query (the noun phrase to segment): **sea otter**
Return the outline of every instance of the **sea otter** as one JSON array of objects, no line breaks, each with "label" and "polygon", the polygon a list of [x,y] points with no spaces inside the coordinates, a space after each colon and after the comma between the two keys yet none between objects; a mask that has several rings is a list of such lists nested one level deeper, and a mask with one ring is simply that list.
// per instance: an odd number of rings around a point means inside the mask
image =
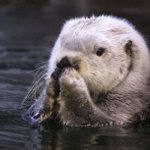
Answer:
[{"label": "sea otter", "polygon": [[122,126],[122,125],[139,123],[150,119],[150,54],[145,41],[141,34],[135,29],[133,25],[126,20],[112,16],[103,16],[96,17],[86,17],[71,19],[65,23],[59,36],[53,48],[48,64],[43,86],[39,96],[25,113],[25,116],[30,119],[33,124],[39,124],[48,119],[57,118],[62,125],[69,126],[100,126],[117,125]]}]

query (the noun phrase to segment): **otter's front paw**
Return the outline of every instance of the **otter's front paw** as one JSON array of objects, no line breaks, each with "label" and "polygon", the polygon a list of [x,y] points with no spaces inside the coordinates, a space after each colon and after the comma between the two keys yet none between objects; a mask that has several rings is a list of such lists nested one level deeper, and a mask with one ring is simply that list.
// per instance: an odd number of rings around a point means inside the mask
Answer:
[{"label": "otter's front paw", "polygon": [[85,82],[83,78],[81,76],[75,69],[71,68],[67,68],[62,74],[59,80],[61,88],[61,90],[71,92],[73,89],[73,91],[77,90],[81,90],[85,89],[83,90],[87,89],[86,86]]}]

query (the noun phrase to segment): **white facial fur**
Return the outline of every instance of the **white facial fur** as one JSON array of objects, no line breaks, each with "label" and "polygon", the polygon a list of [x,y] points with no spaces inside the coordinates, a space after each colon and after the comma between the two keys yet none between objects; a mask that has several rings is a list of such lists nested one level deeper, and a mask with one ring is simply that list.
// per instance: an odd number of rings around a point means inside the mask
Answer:
[{"label": "white facial fur", "polygon": [[[150,72],[150,63],[148,49],[143,39],[139,33],[134,29],[134,27],[125,20],[120,19],[110,16],[102,16],[98,17],[84,18],[73,19],[67,22],[64,26],[58,38],[52,51],[51,57],[49,61],[49,66],[47,74],[48,78],[55,69],[57,64],[63,57],[67,56],[71,62],[72,61],[79,60],[79,65],[80,67],[79,72],[85,81],[89,89],[95,92],[106,91],[110,90],[114,88],[121,83],[126,79],[126,84],[132,82],[128,88],[132,88],[132,84],[136,83],[138,87],[137,81],[143,80],[143,74],[144,74],[143,70]],[[133,57],[129,56],[125,51],[125,46],[130,39],[133,43],[132,48],[133,53]],[[100,56],[96,56],[96,50],[101,47],[105,49],[104,55]],[[132,62],[133,70],[131,74],[127,74],[130,72],[128,70]]]}]

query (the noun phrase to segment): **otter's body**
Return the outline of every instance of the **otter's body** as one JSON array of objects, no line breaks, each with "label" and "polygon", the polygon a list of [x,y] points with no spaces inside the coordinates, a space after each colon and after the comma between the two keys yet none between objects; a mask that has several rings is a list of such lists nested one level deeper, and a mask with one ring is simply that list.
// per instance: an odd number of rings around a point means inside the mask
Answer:
[{"label": "otter's body", "polygon": [[140,121],[144,121],[150,118],[150,85],[149,81],[150,77],[150,55],[146,44],[142,36],[136,31],[132,25],[125,20],[110,16],[98,16],[100,17],[82,18],[72,19],[65,24],[55,44],[48,64],[48,68],[45,80],[46,83],[38,99],[30,108],[27,112],[33,123],[40,123],[47,119],[55,116],[59,116],[59,120],[63,125],[74,126],[89,126],[120,125],[134,123]]}]

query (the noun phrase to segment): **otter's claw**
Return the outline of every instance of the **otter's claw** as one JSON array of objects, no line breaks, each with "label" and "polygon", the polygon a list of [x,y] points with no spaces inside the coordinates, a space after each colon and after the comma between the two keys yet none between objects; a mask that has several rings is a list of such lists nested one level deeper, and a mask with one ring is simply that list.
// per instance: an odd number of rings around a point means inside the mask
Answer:
[{"label": "otter's claw", "polygon": [[31,124],[32,125],[36,125],[40,124],[49,118],[50,118],[51,114],[51,111],[47,109],[42,109],[42,107],[37,106],[35,102],[34,105],[33,103],[29,109],[28,109],[24,115],[24,117],[27,121],[28,119]]}]

